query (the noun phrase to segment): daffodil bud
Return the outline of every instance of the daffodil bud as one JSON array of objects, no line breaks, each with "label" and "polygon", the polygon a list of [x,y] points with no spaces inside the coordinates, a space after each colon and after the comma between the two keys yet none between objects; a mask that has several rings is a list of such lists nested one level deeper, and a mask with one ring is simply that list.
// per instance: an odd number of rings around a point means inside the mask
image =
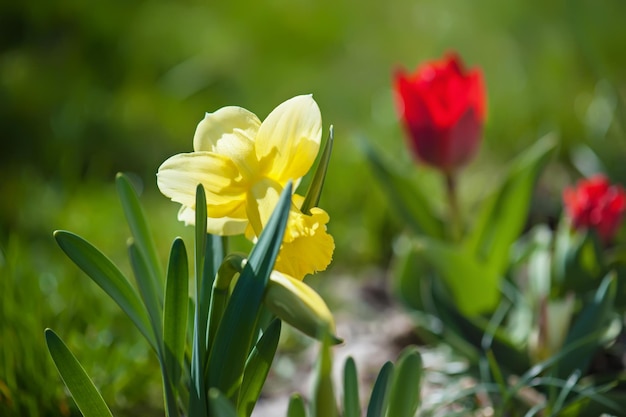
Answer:
[{"label": "daffodil bud", "polygon": [[265,293],[264,302],[268,309],[281,319],[309,336],[322,340],[326,331],[330,333],[333,343],[340,343],[341,340],[334,336],[335,328],[334,319],[329,309],[319,294],[303,282],[276,271],[272,271]]}]

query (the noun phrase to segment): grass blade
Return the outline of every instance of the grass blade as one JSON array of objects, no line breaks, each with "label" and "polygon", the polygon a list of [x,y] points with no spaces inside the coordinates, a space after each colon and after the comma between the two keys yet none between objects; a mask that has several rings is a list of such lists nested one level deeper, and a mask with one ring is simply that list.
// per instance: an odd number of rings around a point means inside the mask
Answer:
[{"label": "grass blade", "polygon": [[84,417],[112,417],[112,414],[99,392],[81,365],[76,358],[54,331],[50,329],[45,329],[45,336],[48,349],[56,366],[58,371]]},{"label": "grass blade", "polygon": [[332,124],[329,133],[329,137],[322,152],[319,163],[314,174],[313,178],[301,207],[301,211],[305,214],[311,215],[310,209],[318,205],[323,187],[332,151],[334,140],[334,130]]},{"label": "grass blade", "polygon": [[304,402],[301,396],[297,394],[291,396],[288,407],[287,417],[306,417],[306,410]]},{"label": "grass blade", "polygon": [[217,389],[210,389],[208,394],[208,398],[211,411],[211,415],[214,417],[239,417],[236,411],[225,396]]}]

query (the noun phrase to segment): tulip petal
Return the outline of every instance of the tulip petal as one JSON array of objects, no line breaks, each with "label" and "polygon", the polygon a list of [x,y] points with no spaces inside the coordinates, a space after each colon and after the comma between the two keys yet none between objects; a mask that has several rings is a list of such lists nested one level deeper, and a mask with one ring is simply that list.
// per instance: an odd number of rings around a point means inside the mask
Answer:
[{"label": "tulip petal", "polygon": [[210,217],[225,217],[230,216],[238,210],[245,200],[245,185],[235,163],[225,156],[209,152],[193,152],[195,153],[180,154],[170,157],[160,166],[157,176],[157,184],[161,192],[174,201],[188,207],[195,207],[195,196],[197,184],[202,184],[205,188],[207,204],[207,212]]},{"label": "tulip petal", "polygon": [[318,153],[321,140],[321,114],[319,108],[311,95],[301,95],[285,101],[273,110],[260,126],[255,143],[257,156],[262,165],[267,171],[267,176],[284,185],[289,179],[296,180],[304,176],[313,164]]},{"label": "tulip petal", "polygon": [[198,125],[194,134],[193,145],[196,152],[206,151],[216,153],[230,158],[239,168],[240,172],[244,175],[253,173],[258,170],[254,144],[254,140],[261,123],[255,114],[243,108],[235,106],[229,106],[220,109],[213,113],[207,113],[204,118]]}]

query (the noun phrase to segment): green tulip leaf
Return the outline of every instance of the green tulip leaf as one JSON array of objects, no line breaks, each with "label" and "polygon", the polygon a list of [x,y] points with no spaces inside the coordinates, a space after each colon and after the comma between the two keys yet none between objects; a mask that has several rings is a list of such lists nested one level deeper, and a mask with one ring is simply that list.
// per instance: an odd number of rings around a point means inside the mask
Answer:
[{"label": "green tulip leaf", "polygon": [[60,247],[75,264],[82,270],[118,304],[157,352],[157,344],[151,327],[149,318],[139,296],[126,278],[108,258],[92,245],[80,237],[70,232],[64,231],[55,231],[54,236]]},{"label": "green tulip leaf", "polygon": [[475,254],[476,258],[486,263],[491,271],[499,276],[503,274],[508,265],[510,248],[519,236],[526,222],[535,183],[542,169],[555,151],[557,143],[554,137],[546,136],[539,140],[529,149],[517,158],[512,164],[500,187],[484,202],[473,228],[466,238],[464,244],[470,253]]},{"label": "green tulip leaf", "polygon": [[57,369],[78,407],[84,417],[112,417],[112,414],[101,395],[81,365],[59,336],[55,332],[50,329],[45,329],[45,335],[47,346]]},{"label": "green tulip leaf", "polygon": [[392,208],[395,209],[405,224],[416,234],[429,236],[435,238],[443,238],[445,234],[443,222],[433,212],[428,199],[408,178],[394,171],[391,164],[383,160],[382,156],[365,140],[360,140],[359,144],[370,164],[375,176],[380,182]]},{"label": "green tulip leaf", "polygon": [[604,335],[614,314],[614,304],[617,284],[615,274],[611,273],[605,277],[597,290],[591,303],[586,305],[572,324],[562,347],[568,352],[555,364],[555,376],[562,379],[566,379],[575,371],[584,373],[591,362],[593,354],[606,342]]}]

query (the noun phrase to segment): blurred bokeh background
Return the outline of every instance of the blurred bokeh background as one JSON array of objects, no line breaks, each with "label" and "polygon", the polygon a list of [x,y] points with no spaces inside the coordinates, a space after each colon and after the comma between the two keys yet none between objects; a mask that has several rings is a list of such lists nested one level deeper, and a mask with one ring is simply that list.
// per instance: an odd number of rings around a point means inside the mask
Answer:
[{"label": "blurred bokeh background", "polygon": [[336,274],[359,275],[371,269],[384,271],[392,254],[393,238],[403,230],[378,187],[357,144],[365,139],[430,192],[435,206],[442,190],[436,173],[415,165],[405,147],[393,104],[392,73],[399,66],[412,70],[420,63],[456,49],[469,67],[482,67],[488,90],[488,119],[482,150],[460,181],[467,210],[490,188],[511,157],[545,134],[557,134],[561,145],[559,155],[542,179],[534,216],[549,217],[560,209],[560,188],[578,175],[603,170],[616,181],[626,182],[626,27],[626,2],[619,0],[502,1],[490,0],[394,0],[386,2],[355,0],[185,1],[141,0],[97,2],[67,0],[54,2],[0,2],[0,414],[37,416],[71,414],[71,406],[45,348],[42,329],[52,326],[79,355],[117,415],[149,414],[152,407],[160,408],[158,367],[147,347],[120,312],[57,248],[51,233],[56,229],[69,229],[88,239],[128,271],[125,244],[128,232],[115,192],[114,175],[120,170],[131,174],[139,187],[164,260],[173,237],[191,233],[175,220],[178,207],[159,194],[154,179],[159,164],[174,153],[191,151],[194,128],[206,113],[226,105],[240,105],[264,118],[277,104],[297,94],[312,93],[322,111],[325,131],[333,123],[336,143],[321,205],[331,214],[330,229],[338,243],[333,267],[313,280],[331,281]]}]

